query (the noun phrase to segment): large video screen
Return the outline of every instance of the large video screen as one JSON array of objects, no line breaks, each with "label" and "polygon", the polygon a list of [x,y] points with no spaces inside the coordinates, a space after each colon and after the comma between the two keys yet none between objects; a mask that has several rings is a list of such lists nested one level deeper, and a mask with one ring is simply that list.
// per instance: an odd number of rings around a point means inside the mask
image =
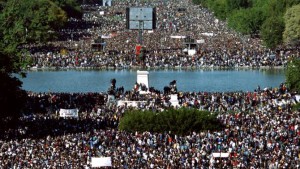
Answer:
[{"label": "large video screen", "polygon": [[155,8],[147,7],[132,7],[126,9],[126,28],[129,29],[142,29],[151,30],[156,28],[156,13]]}]

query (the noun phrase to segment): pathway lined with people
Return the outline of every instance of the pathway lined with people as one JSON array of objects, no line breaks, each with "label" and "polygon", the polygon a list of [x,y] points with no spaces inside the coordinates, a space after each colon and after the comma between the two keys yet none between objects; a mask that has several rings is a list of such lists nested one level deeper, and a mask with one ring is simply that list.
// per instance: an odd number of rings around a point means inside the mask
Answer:
[{"label": "pathway lined with people", "polygon": [[[31,49],[32,66],[36,68],[88,68],[105,69],[109,68],[118,69],[127,69],[139,67],[140,63],[139,57],[135,55],[135,46],[139,44],[138,34],[138,30],[126,30],[126,7],[143,6],[147,6],[156,7],[157,15],[157,29],[152,31],[144,30],[143,35],[143,45],[147,51],[144,54],[146,68],[180,68],[191,67],[195,68],[216,67],[247,67],[251,68],[270,67],[282,67],[286,66],[288,60],[292,57],[299,57],[299,48],[293,48],[285,47],[272,50],[265,48],[259,39],[241,35],[228,28],[225,22],[216,19],[210,11],[198,5],[194,5],[189,1],[160,1],[142,2],[129,0],[127,1],[116,1],[111,7],[95,5],[81,5],[84,13],[82,19],[70,18],[67,27],[59,32],[59,39],[46,45],[27,46]],[[189,37],[199,43],[199,49],[195,55],[189,56],[183,52],[183,44],[185,39],[179,38],[170,38],[173,37]],[[91,45],[96,38],[103,37],[106,44],[103,51],[99,52],[95,52],[91,50]],[[185,9],[181,12],[179,9]]]}]

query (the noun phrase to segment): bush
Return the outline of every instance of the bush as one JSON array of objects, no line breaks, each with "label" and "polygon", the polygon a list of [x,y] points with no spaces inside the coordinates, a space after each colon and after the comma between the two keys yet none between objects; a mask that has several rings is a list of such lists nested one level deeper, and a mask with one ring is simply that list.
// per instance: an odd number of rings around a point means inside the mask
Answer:
[{"label": "bush", "polygon": [[279,17],[275,16],[277,17],[270,17],[267,19],[265,21],[262,25],[260,33],[265,45],[270,48],[276,48],[277,46],[278,45],[282,43],[282,36],[284,29],[284,19],[283,21],[282,17]]},{"label": "bush", "polygon": [[259,8],[248,8],[246,9],[242,9],[236,10],[229,15],[228,20],[228,26],[239,32],[243,34],[257,34],[259,31],[261,26],[265,19],[265,17],[263,11]]},{"label": "bush", "polygon": [[286,76],[286,83],[290,91],[300,93],[300,63],[300,59],[298,58],[292,58],[289,62],[287,68],[285,78]]},{"label": "bush", "polygon": [[124,130],[129,132],[133,132],[137,131],[142,132],[144,131],[157,132],[161,133],[166,131],[170,131],[176,134],[183,135],[186,133],[197,132],[205,130],[210,130],[214,131],[222,128],[222,124],[218,121],[217,117],[217,113],[213,113],[206,111],[200,111],[196,109],[180,108],[182,109],[172,109],[166,110],[162,112],[155,112],[148,110],[149,111],[132,110],[126,111],[124,115],[120,120],[119,129]]},{"label": "bush", "polygon": [[292,111],[300,111],[300,103],[298,103],[292,106]]}]

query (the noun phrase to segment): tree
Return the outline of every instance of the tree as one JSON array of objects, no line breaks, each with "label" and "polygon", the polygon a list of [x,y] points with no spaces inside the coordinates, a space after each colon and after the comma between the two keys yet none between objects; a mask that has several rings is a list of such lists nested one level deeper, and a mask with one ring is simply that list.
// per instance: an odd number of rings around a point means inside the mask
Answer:
[{"label": "tree", "polygon": [[209,8],[214,12],[215,16],[223,20],[227,19],[229,27],[243,34],[260,34],[263,40],[264,44],[268,47],[273,48],[282,43],[283,42],[290,45],[300,45],[300,38],[300,0],[193,0],[194,3],[202,5]]},{"label": "tree", "polygon": [[61,8],[51,1],[47,0],[36,0],[38,1],[24,0],[20,1],[16,0],[9,0],[6,4],[0,16],[0,23],[2,23],[0,28],[2,32],[4,44],[7,47],[3,48],[7,51],[14,51],[20,44],[27,43],[42,42],[46,42],[51,37],[49,32],[61,28],[67,20],[66,14]]},{"label": "tree", "polygon": [[4,8],[5,2],[5,0],[0,0],[0,11]]},{"label": "tree", "polygon": [[286,44],[290,44],[297,45],[300,43],[300,5],[296,5],[288,9],[287,10],[284,16],[285,22],[285,29],[283,33],[283,40]]},{"label": "tree", "polygon": [[280,16],[283,15],[286,9],[286,5],[285,0],[269,0],[265,3],[267,4],[262,8],[266,11],[268,17]]},{"label": "tree", "polygon": [[[24,107],[27,99],[27,95],[25,91],[21,88],[22,83],[19,79],[1,71],[0,74],[1,83],[0,84],[1,91],[0,92],[0,105],[1,109],[0,114],[0,123],[3,125],[0,127],[4,127],[5,124],[12,126],[14,125],[13,121],[14,121],[18,118]],[[7,57],[1,54],[0,57],[2,62],[4,57],[7,59]]]},{"label": "tree", "polygon": [[212,1],[214,0],[209,0],[207,3],[208,7],[213,10],[214,13],[216,17],[222,20],[225,20],[227,17],[227,5],[226,0],[218,0]]},{"label": "tree", "polygon": [[17,77],[18,73],[21,77],[25,77],[24,69],[29,61],[27,53],[23,46],[23,45],[28,43],[45,42],[50,38],[49,33],[50,31],[59,29],[67,20],[66,12],[51,0],[1,0],[0,17],[0,77],[1,81],[0,85],[1,89],[0,94],[0,105],[1,109],[0,114],[0,123],[7,122],[7,124],[12,124],[7,120],[15,120],[21,114],[23,106],[26,102],[26,93],[22,88],[22,82]]},{"label": "tree", "polygon": [[66,12],[68,17],[82,18],[82,14],[81,9],[79,4],[79,0],[53,0],[53,2],[57,4],[61,9]]},{"label": "tree", "polygon": [[293,58],[288,64],[286,72],[286,83],[288,87],[291,91],[295,91],[299,93],[300,93],[300,59],[298,58]]},{"label": "tree", "polygon": [[204,7],[209,8],[209,4],[213,2],[210,2],[214,0],[192,0],[193,3],[197,5],[200,5]]},{"label": "tree", "polygon": [[263,11],[259,8],[248,8],[246,9],[240,9],[234,12],[229,16],[228,21],[228,26],[239,32],[240,32],[243,34],[253,34],[258,33],[259,30],[261,25],[265,19],[265,17]]},{"label": "tree", "polygon": [[235,10],[242,8],[249,8],[251,5],[251,1],[249,0],[226,0],[228,13],[229,13]]},{"label": "tree", "polygon": [[287,6],[288,7],[292,7],[294,5],[300,4],[300,0],[285,0],[285,2]]},{"label": "tree", "polygon": [[278,45],[282,43],[282,34],[284,30],[284,23],[283,18],[279,16],[277,17],[274,16],[267,19],[266,19],[261,28],[261,32],[260,33],[263,40],[266,46],[270,48],[274,48]]}]

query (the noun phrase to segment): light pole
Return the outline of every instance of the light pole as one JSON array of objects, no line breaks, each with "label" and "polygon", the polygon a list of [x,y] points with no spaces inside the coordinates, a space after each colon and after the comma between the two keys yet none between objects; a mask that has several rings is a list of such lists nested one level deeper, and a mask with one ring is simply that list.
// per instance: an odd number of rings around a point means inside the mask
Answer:
[{"label": "light pole", "polygon": [[143,35],[144,25],[144,21],[140,20],[139,23],[139,42],[142,47],[143,44]]}]

